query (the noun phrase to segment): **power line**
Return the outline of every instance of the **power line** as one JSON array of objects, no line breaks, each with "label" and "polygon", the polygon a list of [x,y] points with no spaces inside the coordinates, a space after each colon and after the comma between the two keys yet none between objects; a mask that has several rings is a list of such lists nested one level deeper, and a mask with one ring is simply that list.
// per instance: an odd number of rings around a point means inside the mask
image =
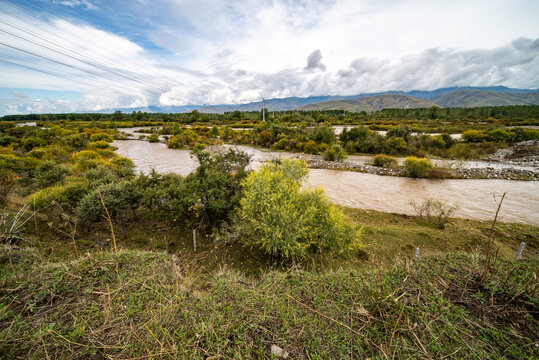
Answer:
[{"label": "power line", "polygon": [[[86,54],[83,54],[75,50],[66,48],[66,47],[51,40],[43,37],[36,33],[32,32],[20,27],[20,26],[16,25],[4,20],[0,19],[0,22],[17,29],[23,32],[40,39],[44,41],[54,45],[60,48],[62,48],[72,52],[80,56],[89,58],[98,64],[102,66],[111,66],[107,64],[102,62],[101,62],[97,59],[90,56]],[[170,86],[170,84],[164,83],[165,86]],[[66,40],[70,42],[72,42],[71,41],[64,38]],[[150,80],[154,81],[153,79]]]},{"label": "power line", "polygon": [[[12,36],[31,43],[64,56],[68,57],[75,60],[83,63],[89,66],[97,67],[99,69],[124,78],[144,85],[149,86],[159,91],[163,90],[152,85],[131,77],[109,69],[103,66],[97,65],[87,61],[54,49],[48,46],[40,44],[37,42],[23,37],[8,31],[1,29],[0,28],[0,32],[2,32]],[[160,93],[155,93],[160,95]]]},{"label": "power line", "polygon": [[[47,57],[27,50],[23,49],[1,42],[0,41],[0,45],[2,45],[24,53],[50,61],[70,68],[90,74],[106,80],[111,80],[104,77],[99,74],[87,69],[85,69],[69,64],[50,58]],[[161,94],[153,92],[149,90],[144,90],[160,96]],[[141,90],[143,89],[138,89]]]},{"label": "power line", "polygon": [[[40,15],[17,4],[10,0],[7,0],[11,5],[25,12],[31,16],[42,21],[47,23],[52,26],[58,29],[63,31],[70,32],[71,30],[56,24],[50,20]],[[53,12],[46,8],[39,5],[34,2],[30,1],[33,5],[61,19]],[[102,48],[101,44],[98,44],[90,38],[85,39],[85,40],[92,43],[99,48]],[[3,12],[20,20],[25,21],[25,20],[13,14],[0,10]],[[49,32],[49,33],[59,37],[71,43],[73,43],[72,41],[61,36]],[[112,48],[116,49],[116,46],[103,39],[105,43],[109,44]],[[163,83],[166,86],[172,86],[171,83],[158,80],[158,81]],[[136,72],[144,72],[139,69],[137,69]],[[113,60],[109,58],[109,60],[114,61],[118,60]],[[147,74],[146,74],[148,76],[152,76]],[[161,89],[158,90],[162,91]]]},{"label": "power line", "polygon": [[114,90],[119,91],[122,93],[131,95],[131,93],[122,88],[111,85],[93,84],[86,82],[78,80],[65,76],[55,73],[32,67],[13,62],[5,59],[0,59],[3,62],[12,65],[20,67],[33,71],[42,73],[53,76],[58,77],[74,82],[94,88],[102,88],[105,90]]}]

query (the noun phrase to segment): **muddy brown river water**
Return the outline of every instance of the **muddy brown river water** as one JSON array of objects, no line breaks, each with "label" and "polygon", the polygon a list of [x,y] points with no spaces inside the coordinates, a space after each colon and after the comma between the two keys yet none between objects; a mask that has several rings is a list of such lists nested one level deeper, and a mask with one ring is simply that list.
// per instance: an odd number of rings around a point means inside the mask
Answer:
[{"label": "muddy brown river water", "polygon": [[[460,217],[483,220],[493,219],[497,204],[503,192],[507,193],[498,218],[502,221],[539,225],[539,181],[484,180],[445,180],[415,179],[402,177],[384,176],[355,172],[320,169],[310,169],[308,185],[323,187],[331,200],[338,204],[350,207],[408,214],[415,214],[409,201],[413,199],[417,202],[427,198],[433,197],[460,204],[455,216]],[[196,159],[191,157],[188,150],[180,150],[168,149],[165,144],[136,140],[126,141],[116,141],[112,144],[118,148],[117,153],[133,160],[138,172],[149,172],[152,168],[161,173],[173,172],[186,176],[198,166]],[[242,145],[240,149],[251,154],[254,165],[273,158],[293,155],[287,153],[264,151]]]}]

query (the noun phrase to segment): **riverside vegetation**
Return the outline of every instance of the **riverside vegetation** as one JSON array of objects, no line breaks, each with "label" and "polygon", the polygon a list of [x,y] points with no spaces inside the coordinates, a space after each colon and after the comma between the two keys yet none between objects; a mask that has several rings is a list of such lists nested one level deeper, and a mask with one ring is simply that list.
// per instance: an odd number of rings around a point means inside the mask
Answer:
[{"label": "riverside vegetation", "polygon": [[[213,155],[203,151],[200,133],[227,133],[226,128],[201,128],[178,139],[191,147],[201,166],[187,177],[153,173],[136,176],[132,162],[115,154],[111,145],[119,123],[75,120],[50,123],[44,128],[2,123],[0,158],[2,199],[0,266],[0,354],[6,358],[171,358],[271,358],[272,344],[286,350],[292,358],[532,358],[537,356],[538,312],[536,271],[539,260],[531,255],[538,246],[539,227],[499,223],[492,227],[488,223],[454,218],[440,226],[425,216],[415,217],[336,207],[328,203],[321,190],[300,188],[306,164],[289,160],[265,164],[256,172],[247,171],[248,155],[233,151]],[[521,240],[531,249],[519,263],[510,261]],[[482,281],[486,246],[494,242],[487,281]],[[421,248],[420,260],[412,264],[411,255],[416,246]],[[198,250],[193,249],[192,229],[198,232]],[[330,136],[326,126],[313,131]]]}]

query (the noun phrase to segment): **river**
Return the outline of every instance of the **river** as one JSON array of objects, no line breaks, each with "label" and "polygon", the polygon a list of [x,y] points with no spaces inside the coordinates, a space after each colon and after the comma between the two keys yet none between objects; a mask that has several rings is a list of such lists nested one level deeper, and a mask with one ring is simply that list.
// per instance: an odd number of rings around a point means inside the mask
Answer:
[{"label": "river", "polygon": [[[492,220],[502,193],[507,192],[499,217],[501,221],[539,225],[539,181],[484,180],[446,180],[414,179],[402,177],[384,176],[355,172],[320,169],[310,169],[309,173],[308,184],[323,187],[331,200],[338,204],[350,207],[408,214],[414,214],[414,210],[408,201],[413,200],[420,202],[424,199],[432,197],[460,204],[454,216],[482,220]],[[171,172],[186,175],[197,168],[197,160],[191,157],[188,150],[180,150],[168,149],[165,144],[137,140],[117,141],[112,144],[118,148],[117,153],[133,160],[138,172],[149,172],[152,168],[161,173]],[[293,155],[288,153],[264,151],[245,146],[239,147],[252,155],[255,164],[272,158]]]}]

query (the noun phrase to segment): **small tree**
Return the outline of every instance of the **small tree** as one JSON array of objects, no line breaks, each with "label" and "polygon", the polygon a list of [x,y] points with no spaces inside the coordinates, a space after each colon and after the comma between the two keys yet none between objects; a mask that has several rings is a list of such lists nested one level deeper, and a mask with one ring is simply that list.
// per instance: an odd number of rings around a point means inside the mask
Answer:
[{"label": "small tree", "polygon": [[281,163],[271,163],[263,165],[259,170],[249,175],[243,182],[245,196],[240,201],[241,206],[239,213],[249,236],[244,241],[249,245],[258,247],[267,253],[284,258],[294,259],[304,257],[307,251],[316,249],[320,250],[327,249],[344,250],[357,243],[359,236],[358,232],[347,222],[343,214],[335,207],[329,203],[320,189],[310,190],[301,190],[301,182],[307,174],[307,168],[305,163],[283,159]]},{"label": "small tree", "polygon": [[434,167],[429,160],[425,158],[418,158],[414,156],[408,156],[404,161],[404,165],[406,172],[407,176],[414,177],[427,177],[429,170]]},{"label": "small tree", "polygon": [[433,198],[429,198],[425,200],[420,204],[418,204],[413,200],[411,200],[410,203],[418,215],[419,216],[425,218],[429,222],[435,225],[440,229],[444,229],[446,225],[449,221],[449,219],[458,208],[457,204],[450,205],[446,201]]}]

